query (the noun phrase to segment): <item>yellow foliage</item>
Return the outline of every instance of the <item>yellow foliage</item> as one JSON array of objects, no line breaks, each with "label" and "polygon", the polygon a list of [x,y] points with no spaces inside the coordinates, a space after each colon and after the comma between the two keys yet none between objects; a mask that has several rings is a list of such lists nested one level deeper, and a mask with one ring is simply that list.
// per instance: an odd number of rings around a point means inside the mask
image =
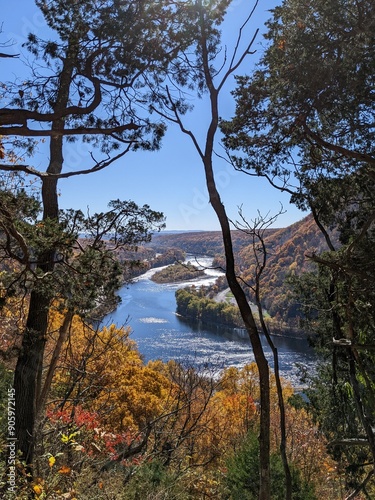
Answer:
[{"label": "yellow foliage", "polygon": [[[257,366],[254,362],[246,365],[241,369],[231,367],[223,370],[219,383],[219,389],[228,395],[231,395],[239,393],[251,398],[256,402],[260,400],[259,385],[259,375]],[[270,390],[271,406],[277,406],[278,400],[275,377],[271,372],[270,375]],[[283,380],[282,381],[284,400],[286,401],[293,393],[293,388],[287,381]]]},{"label": "yellow foliage", "polygon": [[33,486],[33,489],[36,495],[39,496],[43,493],[43,487],[41,485],[37,484]]},{"label": "yellow foliage", "polygon": [[[84,324],[79,317],[74,317],[71,326],[69,336],[64,345],[54,379],[52,391],[53,398],[62,397],[72,389],[71,396],[75,396],[84,408],[87,400],[87,409],[100,415],[102,423],[116,432],[130,429],[136,431],[158,415],[162,411],[163,401],[169,390],[169,382],[156,363],[145,365],[139,353],[135,342],[129,338],[130,329],[111,326],[98,331]],[[56,312],[51,318],[50,327],[51,335],[58,331],[64,316]]]},{"label": "yellow foliage", "polygon": [[[287,406],[286,420],[287,432],[287,449],[289,458],[298,468],[304,480],[317,486],[322,495],[330,490],[325,491],[326,487],[335,486],[338,476],[337,466],[333,459],[327,454],[326,441],[308,414],[305,409],[297,409]],[[276,425],[275,419],[271,425]]]},{"label": "yellow foliage", "polygon": [[[97,331],[84,324],[80,318],[75,317],[62,350],[53,383],[51,399],[62,401],[67,393],[70,401],[77,400],[84,410],[100,423],[100,430],[91,426],[92,438],[88,441],[92,446],[75,442],[72,434],[60,434],[60,441],[78,453],[93,452],[93,457],[105,451],[96,436],[110,441],[110,433],[128,433],[133,443],[152,422],[152,434],[148,437],[147,453],[154,453],[169,465],[188,470],[205,463],[204,479],[195,485],[201,491],[218,491],[218,484],[214,474],[225,465],[226,456],[234,453],[250,429],[258,426],[259,377],[256,364],[252,363],[240,369],[232,367],[224,370],[217,381],[201,375],[191,368],[185,369],[175,362],[163,363],[159,361],[144,363],[134,342],[129,338],[130,330],[113,326]],[[325,450],[325,443],[305,411],[286,406],[288,449],[289,459],[300,469],[304,479],[316,484],[325,483],[336,474],[335,464],[328,456]],[[275,378],[271,374],[271,407],[272,447],[277,450],[280,444],[279,412]],[[63,319],[63,314],[57,313],[51,316],[51,352]],[[64,480],[71,476],[72,463],[67,462],[55,472]],[[294,393],[292,387],[283,380],[284,402]],[[55,462],[52,455],[48,460],[51,470]]]}]

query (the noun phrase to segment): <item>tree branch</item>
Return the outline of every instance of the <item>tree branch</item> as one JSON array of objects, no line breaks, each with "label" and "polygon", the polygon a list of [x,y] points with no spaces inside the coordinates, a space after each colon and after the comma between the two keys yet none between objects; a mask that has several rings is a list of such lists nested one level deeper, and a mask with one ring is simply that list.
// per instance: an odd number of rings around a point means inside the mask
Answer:
[{"label": "tree branch", "polygon": [[73,171],[61,173],[56,173],[42,172],[35,169],[27,165],[7,164],[0,164],[0,170],[7,171],[16,171],[23,172],[27,174],[36,176],[40,179],[53,178],[58,179],[67,178],[80,175],[84,175],[100,171],[107,167],[111,164],[116,161],[130,151],[130,149],[134,141],[129,143],[126,149],[114,157],[96,163],[94,167],[87,169],[77,171]]},{"label": "tree branch", "polygon": [[374,473],[374,471],[375,470],[371,469],[361,484],[357,487],[355,491],[354,491],[348,496],[347,496],[345,500],[355,500],[358,496],[358,495],[365,487],[370,480]]},{"label": "tree branch", "polygon": [[19,54],[12,55],[10,54],[0,53],[0,58],[12,58],[19,57]]},{"label": "tree branch", "polygon": [[44,137],[86,135],[110,135],[128,130],[138,130],[142,126],[131,122],[127,124],[109,128],[90,128],[80,127],[71,129],[51,130],[40,130],[30,129],[26,126],[14,127],[4,127],[0,128],[1,135],[6,136],[17,135],[25,137]]},{"label": "tree branch", "polygon": [[326,149],[340,154],[348,158],[354,159],[360,161],[366,162],[370,165],[375,166],[375,158],[372,156],[365,153],[361,153],[357,151],[354,151],[339,145],[333,144],[327,141],[322,138],[316,133],[311,130],[306,123],[305,118],[302,125],[306,135],[312,139],[318,144]]}]

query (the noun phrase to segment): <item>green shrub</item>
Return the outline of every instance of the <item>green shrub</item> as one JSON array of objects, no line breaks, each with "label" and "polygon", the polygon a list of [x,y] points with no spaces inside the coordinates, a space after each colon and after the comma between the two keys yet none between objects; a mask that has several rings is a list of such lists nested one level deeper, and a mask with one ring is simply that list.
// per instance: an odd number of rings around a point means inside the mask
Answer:
[{"label": "green shrub", "polygon": [[[230,498],[233,500],[257,500],[259,493],[259,444],[257,436],[252,432],[248,436],[241,448],[227,463],[227,485],[230,492]],[[271,454],[271,496],[270,500],[285,500],[285,482],[282,461],[278,454]],[[293,500],[316,500],[312,486],[303,481],[298,470],[291,466],[292,479],[293,483]]]},{"label": "green shrub", "polygon": [[158,461],[153,461],[136,467],[134,474],[124,488],[123,499],[126,500],[187,500],[191,497],[186,491],[178,476],[171,472]]}]

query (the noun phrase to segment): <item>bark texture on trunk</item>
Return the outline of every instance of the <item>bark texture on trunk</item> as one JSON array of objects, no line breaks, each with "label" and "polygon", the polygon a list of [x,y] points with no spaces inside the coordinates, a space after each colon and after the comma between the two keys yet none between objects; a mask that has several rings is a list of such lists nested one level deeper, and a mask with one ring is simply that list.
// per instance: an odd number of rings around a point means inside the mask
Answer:
[{"label": "bark texture on trunk", "polygon": [[[41,277],[30,294],[30,299],[26,324],[23,336],[21,352],[18,358],[14,376],[14,381],[16,412],[15,432],[17,440],[17,447],[27,465],[32,479],[32,465],[34,456],[36,421],[39,410],[45,346],[47,341],[49,308],[53,299],[53,293],[43,281],[43,275],[52,273],[54,269],[56,249],[51,242],[51,247],[39,256],[38,267],[41,273]],[[42,185],[43,221],[52,220],[58,221],[58,200],[57,183],[59,179],[55,176],[62,172],[63,164],[63,138],[59,131],[64,130],[65,124],[65,119],[59,118],[52,122],[51,130],[57,133],[50,138],[50,161],[46,172],[51,175],[43,177]],[[57,115],[67,109],[69,101],[69,92],[78,51],[78,42],[77,33],[73,32],[68,43],[66,55],[60,75],[56,99],[53,110]]]},{"label": "bark texture on trunk", "polygon": [[244,292],[236,276],[232,240],[229,222],[224,206],[221,201],[216,187],[211,165],[207,162],[205,167],[208,189],[211,203],[219,220],[223,237],[226,261],[226,275],[229,286],[234,296],[250,340],[259,373],[260,389],[260,433],[259,437],[260,449],[260,485],[259,500],[269,500],[270,496],[270,382],[269,365],[264,353],[259,334],[252,312]]},{"label": "bark texture on trunk", "polygon": [[22,457],[29,466],[33,460],[34,438],[35,423],[37,411],[37,402],[40,390],[41,377],[43,366],[43,359],[46,340],[46,334],[48,322],[48,311],[49,301],[41,294],[35,291],[31,293],[28,318],[23,336],[21,351],[17,361],[14,378],[15,400],[16,409],[15,424],[15,431],[17,439],[17,448],[22,453]]}]

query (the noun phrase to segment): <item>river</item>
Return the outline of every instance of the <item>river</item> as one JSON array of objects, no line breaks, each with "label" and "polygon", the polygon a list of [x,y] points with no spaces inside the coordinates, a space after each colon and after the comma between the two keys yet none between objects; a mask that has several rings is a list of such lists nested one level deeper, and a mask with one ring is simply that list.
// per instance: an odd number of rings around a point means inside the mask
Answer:
[{"label": "river", "polygon": [[[175,292],[178,288],[192,284],[192,282],[174,284],[157,284],[149,279],[156,270],[152,269],[136,279],[134,283],[123,287],[119,294],[122,300],[118,308],[104,319],[103,325],[114,323],[118,326],[127,325],[132,329],[131,337],[137,342],[139,350],[146,361],[158,359],[165,361],[173,359],[188,365],[210,367],[217,370],[231,366],[240,367],[255,360],[248,339],[239,339],[230,329],[217,327],[212,329],[194,325],[176,315]],[[298,374],[300,365],[307,368],[310,372],[314,369],[315,359],[307,340],[278,337],[274,336],[273,340],[278,350],[281,375],[296,387],[300,385]],[[207,268],[205,276],[193,282],[197,286],[214,282],[221,272]],[[269,364],[273,366],[272,353],[264,337],[262,341]],[[200,258],[199,262],[203,265],[209,265],[210,259]]]}]

